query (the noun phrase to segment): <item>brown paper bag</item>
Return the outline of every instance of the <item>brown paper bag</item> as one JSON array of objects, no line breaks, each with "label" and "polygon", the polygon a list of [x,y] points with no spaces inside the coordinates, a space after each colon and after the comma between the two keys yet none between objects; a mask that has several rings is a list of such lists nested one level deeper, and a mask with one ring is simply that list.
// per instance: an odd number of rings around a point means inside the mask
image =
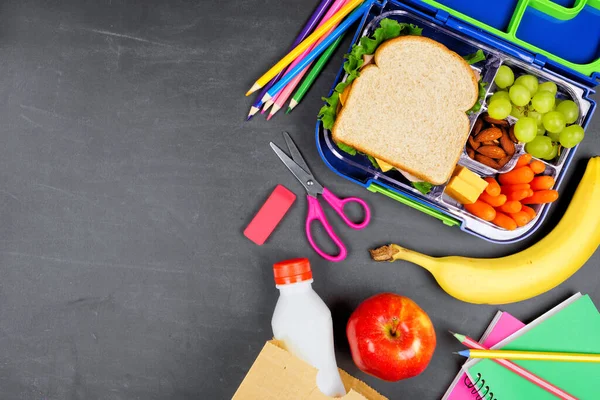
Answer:
[{"label": "brown paper bag", "polygon": [[[289,353],[283,347],[281,343],[275,340],[267,342],[233,397],[233,400],[329,400],[333,399],[321,393],[316,386],[317,369]],[[364,383],[340,369],[340,376],[348,393],[340,399],[347,400],[387,400],[387,398],[381,395]]]}]

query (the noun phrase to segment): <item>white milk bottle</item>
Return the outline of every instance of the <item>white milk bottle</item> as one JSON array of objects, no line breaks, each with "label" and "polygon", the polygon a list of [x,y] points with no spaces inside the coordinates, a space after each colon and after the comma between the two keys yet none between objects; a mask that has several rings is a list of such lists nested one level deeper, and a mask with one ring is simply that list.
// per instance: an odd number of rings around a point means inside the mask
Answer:
[{"label": "white milk bottle", "polygon": [[331,313],[327,306],[312,288],[312,274],[309,261],[305,258],[299,258],[276,263],[273,267],[276,286],[281,292],[272,319],[272,328],[275,339],[282,341],[289,352],[318,369],[316,384],[320,391],[327,396],[340,397],[346,394],[337,366],[334,349],[333,328]]}]

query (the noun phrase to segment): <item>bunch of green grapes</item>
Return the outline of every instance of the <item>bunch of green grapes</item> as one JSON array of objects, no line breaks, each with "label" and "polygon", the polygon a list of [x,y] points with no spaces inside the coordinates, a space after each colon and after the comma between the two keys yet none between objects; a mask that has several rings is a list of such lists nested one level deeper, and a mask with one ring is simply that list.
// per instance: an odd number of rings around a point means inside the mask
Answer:
[{"label": "bunch of green grapes", "polygon": [[502,65],[499,69],[494,81],[499,90],[489,98],[488,113],[494,119],[504,119],[511,115],[517,119],[514,129],[515,137],[521,142],[525,143],[525,150],[534,157],[552,161],[558,154],[559,147],[572,148],[581,142],[584,137],[584,130],[580,125],[574,124],[579,117],[579,109],[576,103],[571,100],[562,100],[557,98],[557,85],[552,82],[546,82],[540,83],[536,77],[528,74],[519,76],[515,81],[514,72],[507,65]]}]

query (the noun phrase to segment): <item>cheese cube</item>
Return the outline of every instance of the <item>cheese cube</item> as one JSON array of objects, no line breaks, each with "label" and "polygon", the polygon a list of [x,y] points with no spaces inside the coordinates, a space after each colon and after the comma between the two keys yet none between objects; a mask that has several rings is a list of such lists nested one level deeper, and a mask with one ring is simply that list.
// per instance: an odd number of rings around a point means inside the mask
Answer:
[{"label": "cheese cube", "polygon": [[446,194],[462,204],[471,204],[475,202],[479,197],[482,192],[479,191],[467,181],[457,176],[453,176],[450,180],[448,184],[445,189]]},{"label": "cheese cube", "polygon": [[455,168],[453,176],[457,177],[465,181],[470,184],[481,194],[487,186],[488,182],[483,179],[478,175],[467,168],[459,165]]}]

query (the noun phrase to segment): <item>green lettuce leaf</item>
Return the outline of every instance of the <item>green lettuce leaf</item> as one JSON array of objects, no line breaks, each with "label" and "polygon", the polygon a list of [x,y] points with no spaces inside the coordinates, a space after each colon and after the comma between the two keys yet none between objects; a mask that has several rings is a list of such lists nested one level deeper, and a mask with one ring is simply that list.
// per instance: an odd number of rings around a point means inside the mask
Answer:
[{"label": "green lettuce leaf", "polygon": [[472,65],[480,61],[482,61],[486,59],[485,55],[481,49],[480,49],[476,52],[462,57],[471,65]]},{"label": "green lettuce leaf", "polygon": [[376,160],[373,156],[366,154],[365,154],[368,158],[371,163],[376,169],[380,169],[380,168]]},{"label": "green lettuce leaf", "polygon": [[357,150],[352,147],[340,142],[336,142],[337,147],[341,150],[351,155],[355,155],[357,154]]},{"label": "green lettuce leaf", "polygon": [[433,186],[431,183],[425,182],[411,182],[412,186],[418,190],[423,194],[427,194],[432,190]]},{"label": "green lettuce leaf", "polygon": [[478,98],[476,102],[471,109],[467,111],[467,115],[478,111],[481,109],[481,104],[485,96],[487,83],[480,79],[478,84],[479,88],[479,93]]}]

